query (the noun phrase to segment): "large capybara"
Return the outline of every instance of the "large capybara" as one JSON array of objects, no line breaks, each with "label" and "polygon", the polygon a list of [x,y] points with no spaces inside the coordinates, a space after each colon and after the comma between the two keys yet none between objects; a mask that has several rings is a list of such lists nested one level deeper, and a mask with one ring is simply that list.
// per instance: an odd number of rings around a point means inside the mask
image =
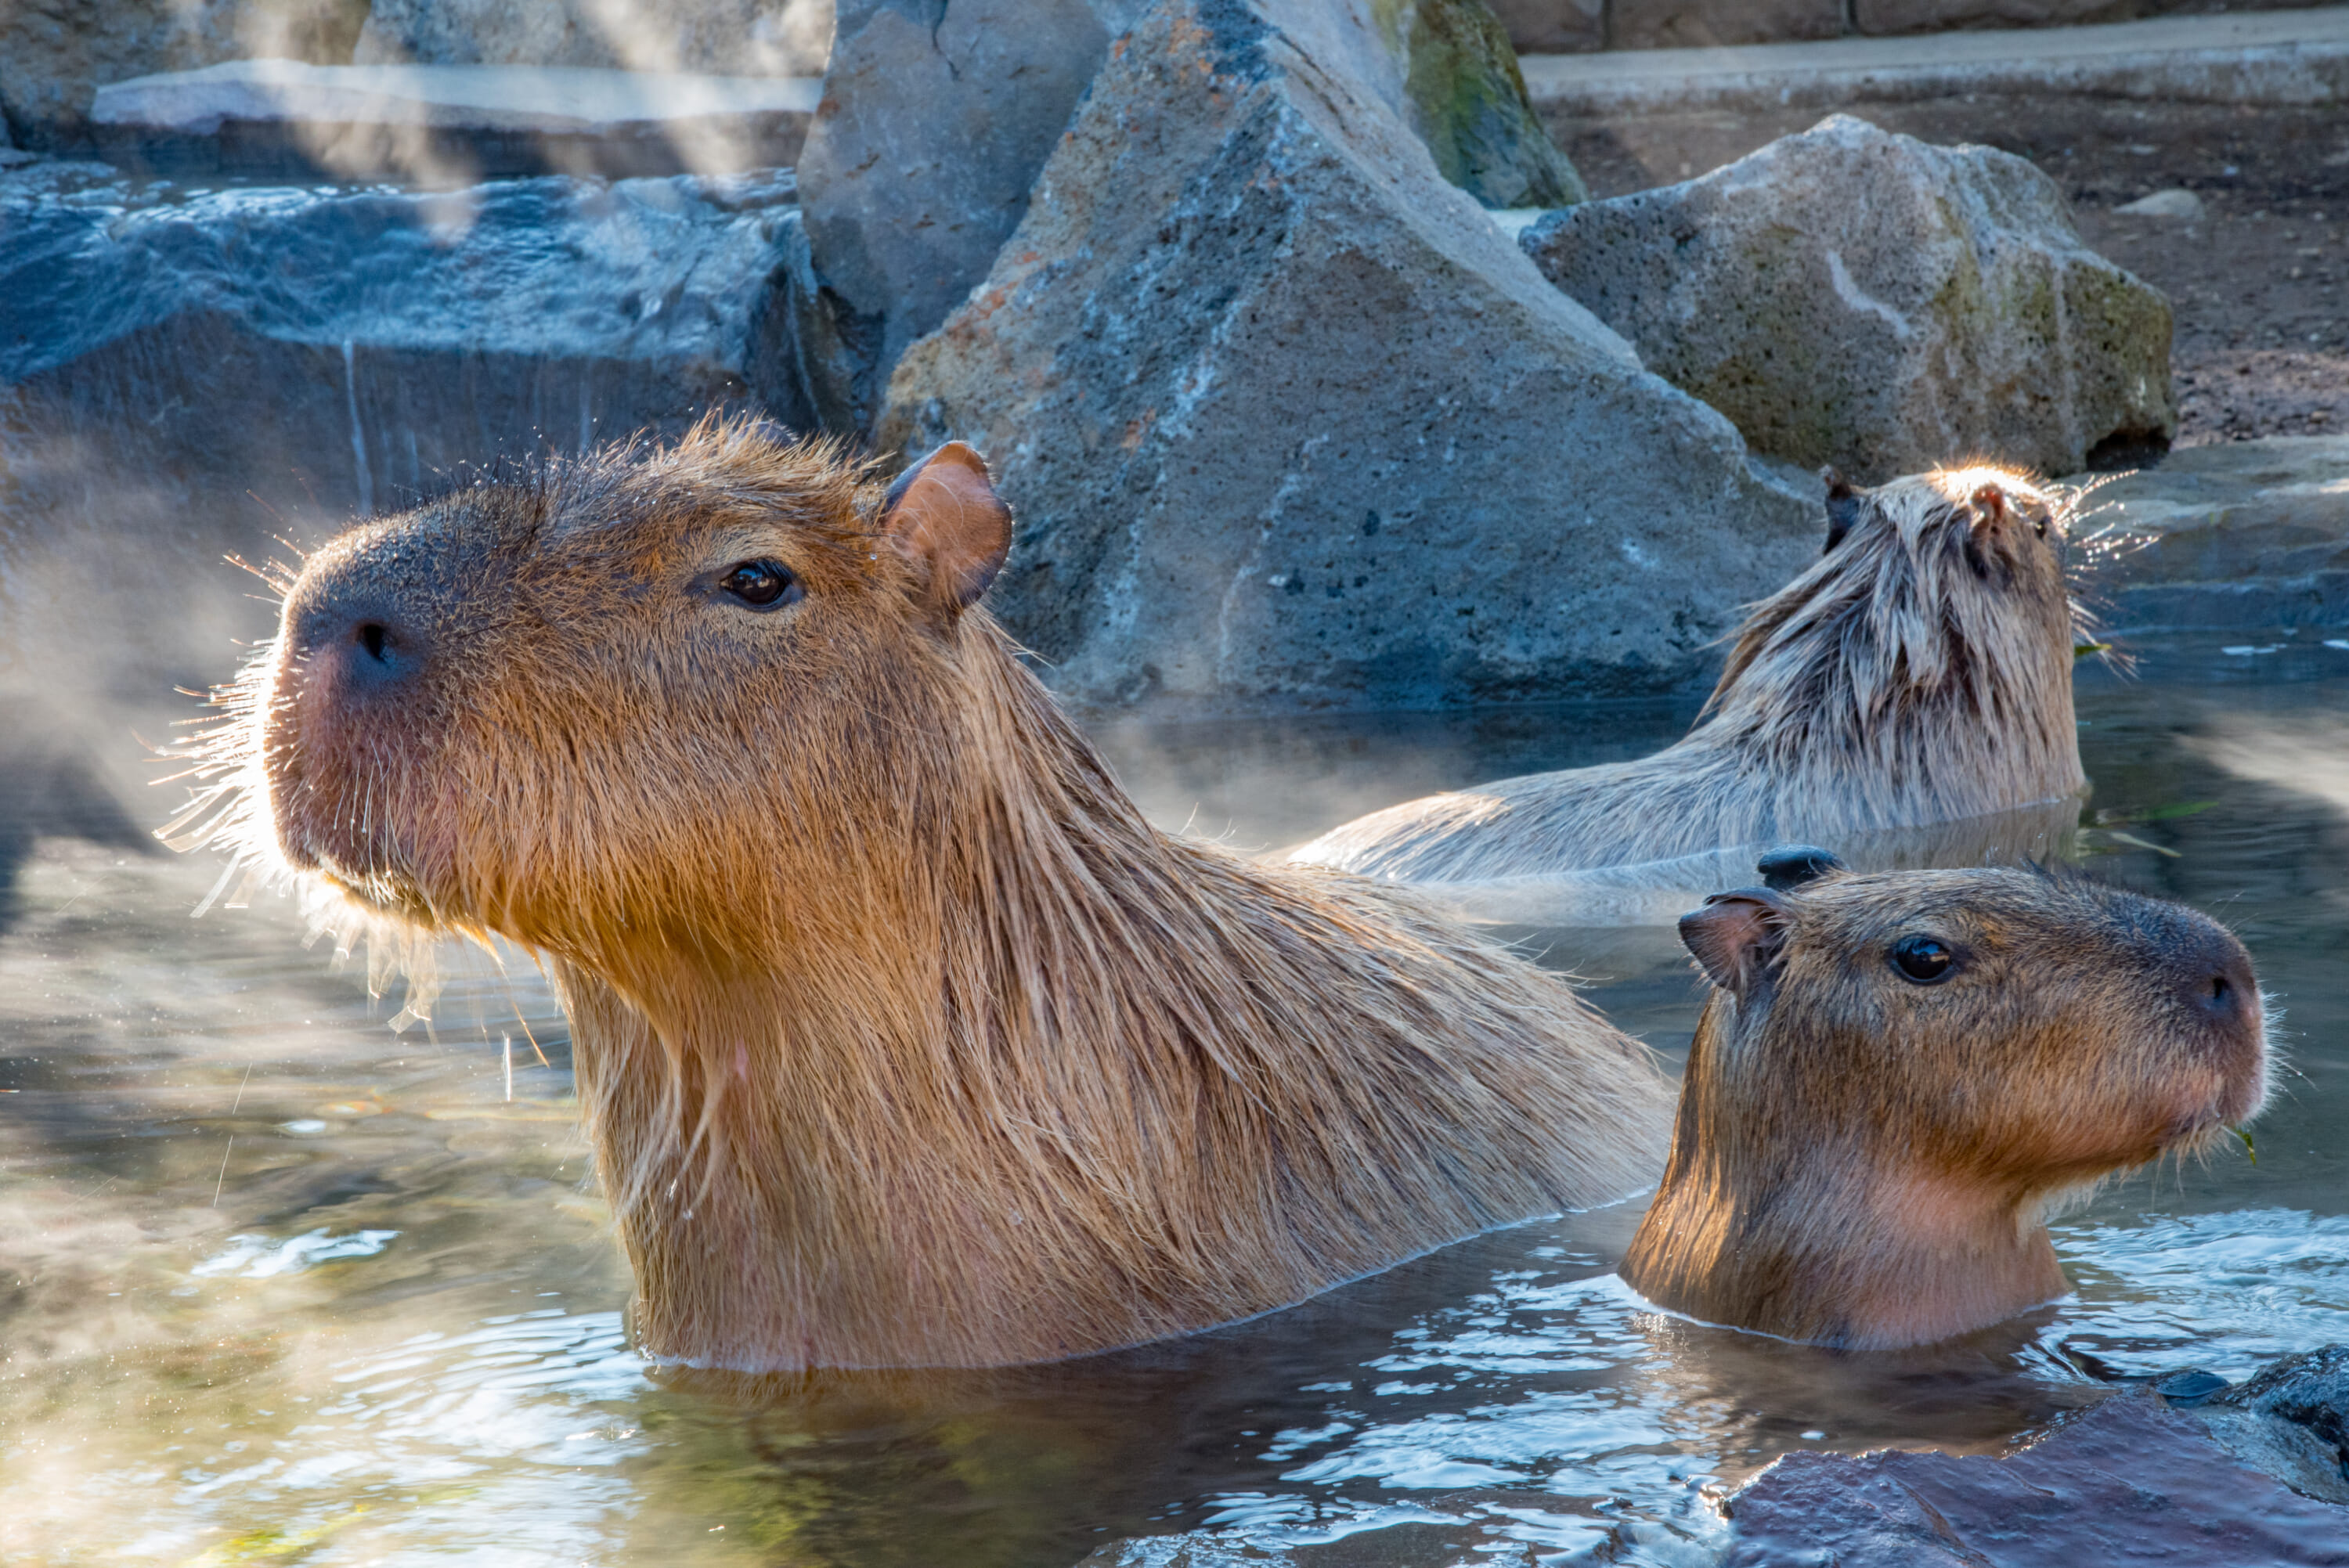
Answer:
[{"label": "large capybara", "polygon": [[1619,1198],[1654,1178],[1670,1121],[1670,1090],[1644,1047],[1609,1026],[1560,981],[1399,893],[1348,875],[1266,866],[1151,828],[978,603],[1008,551],[1011,522],[976,453],[950,444],[885,488],[824,446],[780,444],[753,423],[707,423],[672,449],[620,449],[359,527],[310,557],[285,599],[280,636],[226,696],[233,710],[209,742],[219,778],[195,834],[331,892],[347,916],[410,932],[506,937],[543,957],[571,1016],[580,1099],[638,1286],[637,1336],[654,1356],[737,1368],[999,1365],[1095,1352],[1257,1315],[1496,1223]]},{"label": "large capybara", "polygon": [[1821,851],[1779,851],[1762,863],[1771,884],[1717,895],[1682,922],[1682,938],[1713,985],[1683,1078],[1671,1152],[1662,1181],[1620,1270],[1625,1281],[1658,1305],[1707,1321],[1854,1349],[1912,1346],[1986,1326],[2067,1293],[2044,1222],[2049,1205],[2113,1173],[2207,1141],[2257,1114],[2267,1094],[2263,1008],[2249,954],[2225,928],[2188,908],[2034,868],[1851,874]]},{"label": "large capybara", "polygon": [[[2064,498],[2008,469],[1978,467],[1939,470],[1863,490],[1831,481],[1826,552],[1811,569],[1757,606],[1736,636],[1725,667],[1695,728],[1671,748],[1637,761],[1516,778],[1395,805],[1333,830],[1291,858],[1411,882],[1490,883],[1694,860],[1663,882],[1702,889],[1740,873],[1759,848],[1795,839],[1847,846],[1883,831],[1946,824],[2050,802],[2068,820],[2085,782],[2077,750],[2071,675],[2079,618],[2062,570]],[[2044,834],[2038,820],[2024,820],[2027,838]],[[1963,855],[1978,847],[1969,841],[1944,847]],[[2056,847],[2025,841],[2025,853]]]}]

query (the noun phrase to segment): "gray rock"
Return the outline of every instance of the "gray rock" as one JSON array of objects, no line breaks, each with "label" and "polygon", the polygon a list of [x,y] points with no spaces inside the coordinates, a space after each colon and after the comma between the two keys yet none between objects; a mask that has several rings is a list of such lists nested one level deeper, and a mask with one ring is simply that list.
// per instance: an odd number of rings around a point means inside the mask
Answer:
[{"label": "gray rock", "polygon": [[2211,1403],[2271,1423],[2282,1423],[2302,1439],[2288,1450],[2302,1463],[2305,1480],[2294,1480],[2295,1489],[2338,1502],[2349,1502],[2349,1346],[2334,1345],[2274,1362],[2244,1384],[2218,1396]]},{"label": "gray rock", "polygon": [[[847,331],[874,336],[873,374],[883,380],[907,344],[937,326],[982,277],[1026,211],[1030,188],[1114,36],[1127,26],[1141,0],[972,0],[949,5],[919,0],[846,0],[822,98],[800,164],[811,245],[817,272],[836,298]],[[870,427],[872,405],[843,387],[833,396],[857,407],[859,428]]]},{"label": "gray rock", "polygon": [[1723,1568],[1783,1568],[1832,1562],[1839,1568],[2076,1568],[2092,1563],[2319,1565],[2349,1563],[2349,1509],[2300,1495],[2269,1475],[2233,1461],[2192,1414],[2170,1410],[2149,1390],[2108,1399],[2003,1460],[1894,1450],[1855,1456],[1803,1451],[1784,1457],[1726,1501],[1732,1541]]},{"label": "gray rock", "polygon": [[1506,29],[1482,0],[1374,0],[1373,8],[1393,50],[1403,62],[1407,118],[1430,150],[1439,172],[1490,209],[1562,208],[1588,199],[1588,191],[1574,167],[1551,141],[1534,109]]},{"label": "gray rock", "polygon": [[2082,590],[2111,635],[2176,630],[2266,630],[2349,625],[2349,437],[2271,438],[2174,450],[2157,467],[2106,482],[2091,492],[2074,534]]},{"label": "gray rock", "polygon": [[[845,331],[877,345],[870,379],[882,386],[908,344],[937,327],[983,278],[1026,211],[1030,190],[1112,43],[1140,16],[1146,0],[959,0],[952,6],[918,0],[851,0],[843,6],[822,101],[800,165],[815,270],[837,300]],[[1563,206],[1586,197],[1580,179],[1535,115],[1506,33],[1481,0],[1370,0],[1377,27],[1353,42],[1359,76],[1387,106],[1402,111],[1430,147],[1441,172],[1491,207]],[[844,387],[833,398],[861,410],[855,429],[869,429],[874,407]]]},{"label": "gray rock", "polygon": [[1525,232],[1520,241],[1550,280],[1636,344],[1649,367],[1731,417],[1756,449],[1805,464],[1834,464],[1866,483],[1976,454],[2057,474],[2077,471],[2101,450],[2165,445],[2178,421],[2169,379],[2170,304],[2160,294],[2085,247],[2053,182],[2025,160],[1985,147],[1936,148],[1840,114],[1697,180],[1555,213]]},{"label": "gray rock", "polygon": [[1727,420],[1641,370],[1627,345],[1544,281],[1469,197],[1444,182],[1381,88],[1375,23],[1356,6],[1295,0],[1163,0],[1101,74],[1040,181],[1027,218],[969,301],[897,366],[881,430],[885,447],[918,449],[957,437],[988,452],[1020,523],[1015,552],[990,601],[1073,699],[1211,708],[1290,703],[1386,707],[1681,686],[1695,681],[1739,604],[1785,579],[1816,550],[1819,504],[1757,477]]},{"label": "gray rock", "polygon": [[[733,180],[516,180],[441,198],[372,188],[234,188],[208,191],[129,185],[103,167],[48,162],[0,175],[0,465],[8,475],[0,525],[0,631],[12,642],[171,666],[184,636],[206,635],[188,604],[206,584],[243,593],[219,558],[230,551],[265,560],[278,534],[305,542],[359,511],[397,506],[463,468],[648,429],[674,433],[719,402],[753,403],[795,427],[813,424],[798,390],[785,271],[797,219],[789,171]],[[129,617],[119,627],[56,594],[55,583],[87,578],[99,562],[109,585],[103,604]]]},{"label": "gray rock", "polygon": [[2204,215],[2205,206],[2200,198],[2191,191],[2181,188],[2173,188],[2157,191],[2114,209],[2123,214],[2165,218],[2190,222],[2199,220]]}]

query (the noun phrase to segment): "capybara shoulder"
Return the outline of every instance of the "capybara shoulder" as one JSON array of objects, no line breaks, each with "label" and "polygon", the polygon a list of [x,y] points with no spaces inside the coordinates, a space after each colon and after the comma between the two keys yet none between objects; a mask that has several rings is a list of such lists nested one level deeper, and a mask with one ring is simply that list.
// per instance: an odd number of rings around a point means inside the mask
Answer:
[{"label": "capybara shoulder", "polygon": [[1844,845],[1863,834],[1952,822],[2073,797],[2082,789],[2071,676],[2079,615],[2064,585],[2065,497],[2011,469],[1972,467],[1931,471],[1862,490],[1831,480],[1826,551],[1814,566],[1755,607],[1733,640],[1724,671],[1694,729],[1672,748],[1638,761],[1506,779],[1401,804],[1343,825],[1295,852],[1295,859],[1414,882],[1481,882],[1657,862],[1798,838]]},{"label": "capybara shoulder", "polygon": [[279,641],[251,666],[213,742],[211,836],[398,932],[497,934],[545,957],[571,1015],[581,1099],[638,1286],[637,1333],[653,1355],[737,1367],[995,1364],[1074,1356],[1258,1314],[1493,1224],[1620,1196],[1653,1178],[1669,1123],[1669,1091],[1648,1055],[1552,976],[1402,894],[1341,873],[1263,866],[1152,829],[978,603],[1009,548],[1011,521],[977,453],[950,444],[886,485],[830,447],[781,444],[750,424],[709,422],[675,447],[626,447],[362,527],[310,557],[285,600]]},{"label": "capybara shoulder", "polygon": [[1852,875],[1816,850],[1765,860],[1768,885],[1717,895],[1682,923],[1683,939],[1713,987],[1691,1050],[1666,1174],[1622,1267],[1625,1280],[1660,1304],[1709,1321],[1857,1348],[1917,1344],[1989,1325],[2065,1293],[2043,1215],[2059,1195],[2210,1138],[2256,1114],[2267,1094],[2263,1008],[2249,955],[2229,931],[2195,911],[2064,873],[1993,869]]}]

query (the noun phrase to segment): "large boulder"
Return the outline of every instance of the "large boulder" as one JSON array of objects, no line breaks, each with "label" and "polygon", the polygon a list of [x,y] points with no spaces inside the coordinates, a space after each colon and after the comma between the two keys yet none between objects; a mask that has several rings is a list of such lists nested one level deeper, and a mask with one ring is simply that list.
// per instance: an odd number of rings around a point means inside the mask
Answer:
[{"label": "large boulder", "polygon": [[938,332],[913,346],[891,379],[880,441],[900,450],[964,438],[988,453],[1020,522],[1014,554],[991,602],[1071,697],[1104,704],[1159,698],[1199,709],[1291,702],[1387,707],[1678,686],[1694,680],[1741,603],[1785,579],[1817,549],[1819,504],[1758,478],[1728,421],[1642,369],[1623,341],[1546,283],[1471,198],[1445,181],[1376,77],[1385,51],[1365,6],[1300,0],[1161,0],[1098,77],[990,275]]},{"label": "large boulder", "polygon": [[[305,543],[358,511],[405,505],[472,466],[649,430],[675,432],[720,402],[758,407],[797,427],[815,423],[802,399],[792,300],[797,222],[789,171],[721,180],[688,177],[610,182],[555,177],[495,182],[440,197],[378,188],[233,188],[200,192],[126,182],[104,166],[47,162],[0,175],[0,663],[74,647],[99,664],[120,657],[140,680],[224,646],[194,607],[207,587],[243,593],[222,553],[267,558],[276,534]],[[61,591],[103,579],[106,595]]]},{"label": "large boulder", "polygon": [[1650,368],[1731,417],[1755,449],[1804,465],[1832,464],[1868,482],[1978,455],[2060,474],[2081,470],[2094,457],[2166,446],[2178,422],[2169,379],[2170,304],[2159,293],[2085,247],[2054,182],[2024,160],[1984,147],[1934,147],[1840,114],[1697,180],[1553,213],[1525,231],[1521,242],[1547,278],[1634,343]]},{"label": "large boulder", "polygon": [[[1112,43],[1140,17],[1147,0],[974,0],[937,8],[921,0],[843,0],[822,99],[800,165],[812,253],[841,335],[869,345],[870,363],[834,396],[869,428],[876,394],[908,344],[936,328],[984,277],[1026,211],[1030,190]],[[1423,135],[1444,175],[1492,207],[1561,206],[1585,198],[1582,182],[1535,114],[1506,32],[1481,0],[1369,0],[1376,28],[1364,36],[1363,81]]]},{"label": "large boulder", "polygon": [[1026,211],[1030,189],[1114,37],[1125,30],[1143,0],[980,0],[938,8],[913,0],[843,0],[823,93],[800,164],[812,251],[843,332],[870,343],[867,378],[840,394],[869,426],[874,388],[911,341],[939,325],[981,277]]}]

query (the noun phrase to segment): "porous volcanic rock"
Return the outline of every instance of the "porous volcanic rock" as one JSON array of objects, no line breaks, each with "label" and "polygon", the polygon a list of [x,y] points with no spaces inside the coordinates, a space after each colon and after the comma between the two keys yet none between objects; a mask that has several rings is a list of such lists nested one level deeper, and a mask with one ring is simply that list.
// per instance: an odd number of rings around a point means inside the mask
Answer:
[{"label": "porous volcanic rock", "polygon": [[[932,14],[916,0],[843,0],[821,101],[799,164],[812,253],[843,335],[868,345],[872,377],[883,382],[906,345],[940,324],[987,271],[1027,209],[1030,190],[1115,36],[1128,26],[1143,0],[967,0]],[[859,427],[871,422],[873,378],[838,394],[856,407]]]},{"label": "porous volcanic rock", "polygon": [[[856,428],[870,428],[874,397],[909,343],[937,327],[983,278],[1026,211],[1030,190],[1095,73],[1148,0],[961,0],[936,15],[918,0],[844,0],[821,102],[799,165],[812,253],[841,335],[869,346],[871,366],[833,398],[860,411]],[[1368,0],[1376,26],[1353,62],[1361,81],[1418,129],[1444,174],[1491,207],[1560,206],[1585,199],[1581,180],[1535,115],[1506,31],[1481,0]]]},{"label": "porous volcanic rock", "polygon": [[1275,702],[1379,707],[1673,687],[1695,681],[1740,604],[1786,578],[1818,548],[1819,502],[1760,478],[1728,420],[1644,371],[1622,340],[1545,282],[1470,197],[1445,182],[1375,77],[1382,49],[1367,7],[1296,0],[1162,0],[1099,75],[989,277],[938,332],[913,346],[890,381],[882,444],[912,451],[957,437],[988,452],[1020,523],[1015,552],[990,601],[1072,698],[1112,705],[1156,697],[1205,709]]},{"label": "porous volcanic rock", "polygon": [[1520,241],[1547,278],[1634,343],[1650,368],[1731,417],[1756,449],[1802,465],[1834,464],[1866,483],[1956,459],[1982,456],[2060,475],[2082,469],[2095,455],[2166,446],[2178,417],[2169,381],[2170,304],[2158,291],[2085,248],[2054,181],[2024,160],[1984,147],[1935,147],[1838,114],[1699,179],[1553,213],[1526,230]]}]

